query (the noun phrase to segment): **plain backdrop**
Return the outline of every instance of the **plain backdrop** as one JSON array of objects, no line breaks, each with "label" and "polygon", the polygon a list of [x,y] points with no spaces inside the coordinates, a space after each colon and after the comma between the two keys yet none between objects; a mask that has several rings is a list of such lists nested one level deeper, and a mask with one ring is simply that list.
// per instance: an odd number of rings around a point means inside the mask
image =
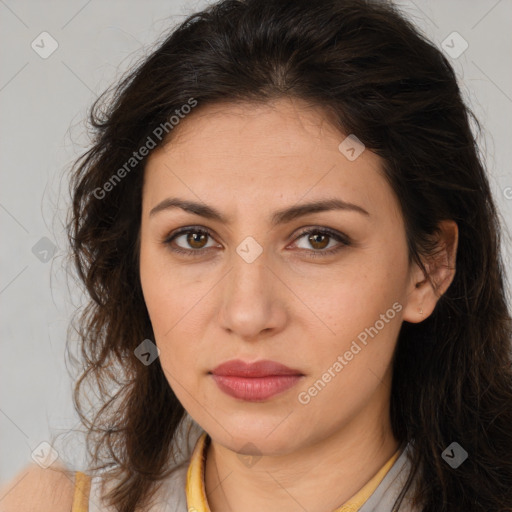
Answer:
[{"label": "plain backdrop", "polygon": [[[65,453],[58,452],[69,466],[80,470],[84,455],[82,437],[75,431],[79,424],[71,399],[73,369],[65,364],[65,346],[68,326],[74,309],[83,301],[73,281],[66,278],[66,240],[63,228],[69,202],[66,173],[73,160],[88,146],[84,122],[87,110],[97,96],[187,15],[207,5],[206,1],[162,0],[141,1],[127,0],[76,0],[56,1],[0,0],[0,20],[1,74],[0,78],[1,150],[0,228],[2,239],[0,254],[0,337],[1,343],[0,376],[0,483],[5,483],[32,460],[31,453],[57,433],[69,448]],[[420,29],[440,48],[452,47],[450,59],[456,71],[466,99],[485,129],[479,144],[487,162],[489,177],[505,226],[512,226],[511,118],[512,112],[512,67],[509,60],[512,53],[512,0],[402,0],[397,2]],[[504,238],[503,257],[509,270],[512,250],[510,238]]]}]

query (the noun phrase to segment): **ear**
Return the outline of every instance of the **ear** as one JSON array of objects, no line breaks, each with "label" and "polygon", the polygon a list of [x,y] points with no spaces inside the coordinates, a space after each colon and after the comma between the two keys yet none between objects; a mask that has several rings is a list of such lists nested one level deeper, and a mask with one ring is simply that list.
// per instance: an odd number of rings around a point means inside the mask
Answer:
[{"label": "ear", "polygon": [[437,248],[434,255],[427,260],[423,262],[433,282],[433,286],[416,262],[411,270],[411,277],[408,292],[407,303],[404,309],[403,319],[412,323],[418,323],[424,320],[432,314],[439,299],[445,292],[452,282],[456,271],[455,267],[458,242],[458,226],[454,220],[445,220],[439,223],[439,232],[436,236]]}]

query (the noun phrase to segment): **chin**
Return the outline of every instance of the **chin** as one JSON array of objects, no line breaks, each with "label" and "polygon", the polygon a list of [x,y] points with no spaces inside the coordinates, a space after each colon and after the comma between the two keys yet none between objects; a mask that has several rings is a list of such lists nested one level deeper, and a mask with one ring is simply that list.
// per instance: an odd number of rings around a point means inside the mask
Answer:
[{"label": "chin", "polygon": [[256,424],[252,420],[242,421],[219,422],[226,427],[225,429],[217,424],[212,425],[212,429],[208,431],[210,435],[218,443],[235,452],[245,455],[283,455],[293,451],[300,440],[297,435],[290,432],[290,428],[282,425],[276,428],[279,422],[274,420],[266,422],[262,420]]}]

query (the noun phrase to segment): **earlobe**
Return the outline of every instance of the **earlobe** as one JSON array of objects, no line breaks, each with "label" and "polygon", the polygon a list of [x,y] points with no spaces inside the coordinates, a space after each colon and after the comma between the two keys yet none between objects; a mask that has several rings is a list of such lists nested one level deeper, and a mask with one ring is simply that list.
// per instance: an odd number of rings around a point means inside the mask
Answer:
[{"label": "earlobe", "polygon": [[[412,285],[412,289],[408,295],[406,307],[404,309],[403,319],[412,323],[418,323],[423,321],[431,314],[435,307],[436,302],[434,288],[427,278],[419,280]],[[422,270],[418,267],[419,270]]]},{"label": "earlobe", "polygon": [[430,281],[419,266],[415,263],[415,271],[412,275],[411,286],[403,316],[404,320],[413,323],[421,322],[431,315],[440,297],[447,291],[455,276],[455,266],[458,241],[458,226],[453,220],[445,220],[439,223],[439,229],[437,246],[438,248],[424,265],[430,277]]}]

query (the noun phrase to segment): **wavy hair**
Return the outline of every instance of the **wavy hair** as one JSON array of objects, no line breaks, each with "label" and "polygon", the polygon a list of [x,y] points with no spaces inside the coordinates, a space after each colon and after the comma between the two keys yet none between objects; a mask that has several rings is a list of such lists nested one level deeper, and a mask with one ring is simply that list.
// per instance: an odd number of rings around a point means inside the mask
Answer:
[{"label": "wavy hair", "polygon": [[[74,388],[74,403],[88,432],[86,445],[95,469],[108,469],[103,476],[114,484],[107,498],[117,511],[132,512],[149,502],[158,484],[171,473],[179,428],[187,414],[166,380],[159,359],[145,367],[133,354],[143,339],[155,339],[139,281],[139,237],[142,187],[146,155],[127,172],[126,162],[152,137],[157,147],[172,140],[172,133],[155,141],[154,130],[165,123],[193,97],[198,107],[225,102],[268,102],[281,97],[295,97],[319,106],[342,133],[355,135],[383,160],[385,175],[399,202],[405,223],[409,257],[428,274],[424,261],[436,254],[435,238],[440,221],[452,218],[460,228],[455,277],[429,317],[419,324],[403,322],[394,355],[390,414],[395,437],[401,442],[412,441],[412,470],[406,489],[416,474],[415,499],[423,512],[512,511],[512,323],[505,286],[505,271],[500,252],[502,226],[471,124],[481,131],[478,121],[463,100],[454,71],[447,59],[391,2],[358,0],[223,0],[187,17],[115,86],[103,94],[91,107],[89,120],[94,136],[90,149],[74,163],[70,184],[72,203],[67,224],[73,264],[90,300],[77,319],[83,370]],[[470,454],[468,460],[453,470],[440,455],[455,440]],[[91,415],[85,412],[82,401],[86,381],[99,393],[101,407]],[[112,175],[125,165],[122,179],[112,182]],[[405,488],[394,507],[402,502]]]}]

